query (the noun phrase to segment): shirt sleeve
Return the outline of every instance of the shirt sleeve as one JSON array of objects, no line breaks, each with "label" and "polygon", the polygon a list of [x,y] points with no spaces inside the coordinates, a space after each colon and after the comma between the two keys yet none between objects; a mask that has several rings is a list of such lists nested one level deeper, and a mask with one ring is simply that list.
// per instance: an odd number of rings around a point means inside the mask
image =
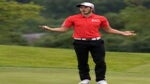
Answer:
[{"label": "shirt sleeve", "polygon": [[73,22],[71,17],[67,17],[69,18],[66,18],[62,25],[63,27],[70,28],[73,26]]},{"label": "shirt sleeve", "polygon": [[103,17],[103,20],[101,26],[102,27],[104,28],[110,26],[109,24],[109,20],[108,22],[107,18]]}]

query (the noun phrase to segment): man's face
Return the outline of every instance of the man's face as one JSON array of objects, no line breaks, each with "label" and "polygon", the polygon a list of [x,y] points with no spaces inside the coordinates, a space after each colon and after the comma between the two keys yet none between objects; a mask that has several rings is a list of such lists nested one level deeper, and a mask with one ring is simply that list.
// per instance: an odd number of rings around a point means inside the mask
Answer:
[{"label": "man's face", "polygon": [[87,15],[91,13],[92,13],[93,9],[91,7],[85,6],[80,6],[80,11],[83,15]]}]

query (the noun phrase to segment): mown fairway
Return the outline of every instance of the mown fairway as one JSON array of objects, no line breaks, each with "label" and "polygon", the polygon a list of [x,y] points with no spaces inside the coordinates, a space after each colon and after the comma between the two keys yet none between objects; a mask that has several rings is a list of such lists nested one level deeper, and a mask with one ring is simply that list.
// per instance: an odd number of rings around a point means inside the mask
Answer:
[{"label": "mown fairway", "polygon": [[[76,58],[73,50],[69,49],[63,49],[47,48],[31,47],[11,46],[6,46],[0,45],[0,84],[77,84],[79,81],[78,72],[76,68]],[[109,83],[110,84],[150,84],[150,79],[149,81],[150,75],[150,54],[148,53],[141,53],[111,52],[107,52],[107,56],[106,59],[108,67],[107,74],[107,79]],[[95,78],[93,69],[94,65],[91,58],[90,59],[91,75],[92,79],[91,84],[95,84],[94,78]]]}]

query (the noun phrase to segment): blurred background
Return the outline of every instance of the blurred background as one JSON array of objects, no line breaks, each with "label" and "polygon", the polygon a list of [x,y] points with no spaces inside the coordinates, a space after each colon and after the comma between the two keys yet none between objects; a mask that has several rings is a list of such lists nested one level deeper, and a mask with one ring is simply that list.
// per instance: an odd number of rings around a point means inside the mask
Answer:
[{"label": "blurred background", "polygon": [[[51,27],[59,27],[67,16],[71,16],[70,15],[79,13],[78,7],[77,9],[74,5],[87,0],[0,0],[0,45],[13,45],[30,46],[47,47],[68,48],[72,48],[72,30],[68,30],[70,31],[64,33],[50,32],[43,30],[38,26],[42,25],[47,25]],[[106,50],[109,51],[113,51],[140,52],[150,52],[150,22],[149,24],[150,18],[150,0],[92,0],[92,1],[95,5],[96,13],[103,16],[107,17],[112,27],[121,30],[132,30],[136,32],[138,36],[132,37],[125,37],[117,35],[111,35],[101,31],[103,34],[103,38],[105,41]]]}]

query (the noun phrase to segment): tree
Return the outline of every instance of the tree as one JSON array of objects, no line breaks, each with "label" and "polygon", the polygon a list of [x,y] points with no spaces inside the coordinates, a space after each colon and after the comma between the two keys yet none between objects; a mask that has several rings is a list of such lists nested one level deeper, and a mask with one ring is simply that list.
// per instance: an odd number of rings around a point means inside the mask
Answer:
[{"label": "tree", "polygon": [[129,6],[143,6],[147,8],[150,8],[150,4],[149,6],[150,2],[150,0],[125,0],[125,3]]},{"label": "tree", "polygon": [[126,5],[123,0],[93,0],[94,5],[95,3],[96,13],[104,15],[102,14],[105,14],[111,12],[116,12],[117,13],[122,9],[126,7]]},{"label": "tree", "polygon": [[137,36],[129,42],[128,40],[128,42],[126,41],[128,43],[124,43],[127,44],[124,46],[129,45],[130,45],[130,49],[132,49],[134,51],[146,52],[150,51],[149,42],[148,42],[150,39],[149,33],[150,29],[149,30],[150,25],[149,23],[150,17],[149,12],[150,14],[150,10],[142,6],[138,6],[134,7],[127,7],[126,9],[122,10],[121,14],[122,18],[126,23],[125,25],[125,29],[135,30],[137,32]]},{"label": "tree", "polygon": [[105,15],[109,21],[109,22],[113,28],[122,29],[124,28],[125,24],[123,20],[121,18],[120,14],[116,13],[110,13],[112,12],[105,14]]},{"label": "tree", "polygon": [[110,35],[104,35],[105,37],[106,45],[106,49],[112,51],[120,51],[137,52],[148,52],[150,51],[150,47],[149,42],[150,38],[149,33],[150,29],[149,19],[150,21],[150,14],[149,16],[150,11],[149,8],[143,4],[149,1],[145,0],[126,0],[126,4],[128,5],[126,8],[121,10],[119,14],[110,13],[106,14],[106,15],[110,21],[110,22],[112,25],[113,26],[120,26],[117,24],[123,24],[121,29],[119,30],[132,30],[136,32],[138,34],[134,37],[131,37],[127,38],[114,35],[108,36]]},{"label": "tree", "polygon": [[72,48],[72,44],[71,46],[72,40],[73,42],[71,35],[72,37],[72,31],[69,31],[65,33],[60,33],[62,34],[55,32],[48,34],[47,34],[44,36],[39,40],[34,43],[35,46],[39,46],[50,47],[55,47],[68,48]]},{"label": "tree", "polygon": [[24,3],[28,3],[32,0],[15,0],[18,2]]},{"label": "tree", "polygon": [[[0,0],[0,29],[1,27],[0,34],[1,32],[0,37],[0,43],[3,44],[14,44],[12,43],[17,44],[19,41],[22,42],[24,41],[20,39],[22,39],[19,33],[15,33],[16,30],[18,29],[15,29],[20,27],[22,22],[25,20],[35,18],[41,17],[39,15],[39,13],[42,8],[42,7],[39,6],[32,3],[26,4],[21,4],[14,1]],[[16,39],[16,41],[13,39],[12,38],[12,37]],[[21,40],[17,40],[17,38],[19,39]]]}]

